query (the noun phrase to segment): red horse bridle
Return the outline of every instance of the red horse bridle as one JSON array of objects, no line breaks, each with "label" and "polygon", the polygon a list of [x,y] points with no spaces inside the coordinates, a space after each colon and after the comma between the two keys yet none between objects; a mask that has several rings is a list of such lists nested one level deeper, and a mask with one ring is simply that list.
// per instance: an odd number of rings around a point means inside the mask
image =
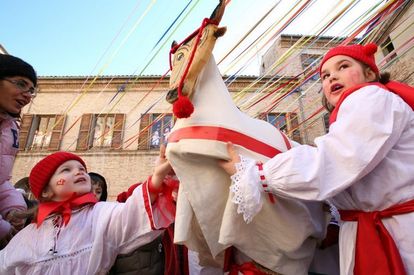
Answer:
[{"label": "red horse bridle", "polygon": [[184,72],[180,80],[179,84],[177,88],[178,96],[178,100],[174,103],[173,110],[176,108],[179,103],[181,105],[177,108],[183,107],[187,109],[181,117],[174,112],[178,118],[187,117],[193,112],[193,106],[191,102],[187,98],[184,100],[182,92],[183,85],[189,71],[191,65],[193,61],[195,54],[203,33],[203,31],[207,25],[212,24],[218,25],[217,21],[206,18],[202,22],[201,26],[189,36],[180,43],[174,46],[170,51],[169,56],[170,69],[172,72],[172,56],[181,46],[189,41],[195,37],[197,37],[191,53],[190,58],[187,64]]}]

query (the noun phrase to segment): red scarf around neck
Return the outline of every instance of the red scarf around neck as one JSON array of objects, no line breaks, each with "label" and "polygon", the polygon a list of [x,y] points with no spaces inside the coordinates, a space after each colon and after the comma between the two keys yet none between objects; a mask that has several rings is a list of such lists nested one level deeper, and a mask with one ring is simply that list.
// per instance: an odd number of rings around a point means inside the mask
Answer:
[{"label": "red scarf around neck", "polygon": [[349,89],[342,94],[330,116],[329,121],[330,125],[331,124],[336,121],[337,116],[340,106],[343,102],[349,95],[363,87],[371,85],[375,85],[392,92],[398,95],[414,110],[414,88],[406,84],[394,81],[390,81],[384,85],[378,82],[369,83],[365,83],[357,85]]},{"label": "red scarf around neck", "polygon": [[66,226],[70,220],[72,211],[73,210],[87,204],[94,204],[98,202],[94,194],[93,193],[89,193],[79,196],[77,196],[75,192],[68,200],[57,202],[58,201],[44,202],[40,202],[39,206],[37,218],[37,227],[39,227],[48,216],[55,213],[62,215],[63,221]]}]

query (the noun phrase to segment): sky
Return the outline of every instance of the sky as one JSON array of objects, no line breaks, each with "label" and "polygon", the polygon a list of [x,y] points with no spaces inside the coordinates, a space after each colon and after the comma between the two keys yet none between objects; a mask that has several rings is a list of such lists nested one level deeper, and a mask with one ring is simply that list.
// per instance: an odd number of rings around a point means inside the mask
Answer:
[{"label": "sky", "polygon": [[[10,54],[20,57],[34,66],[40,76],[134,75],[163,75],[168,69],[168,55],[170,46],[173,40],[181,41],[201,25],[203,18],[209,17],[219,0],[73,0],[69,1],[49,0],[32,1],[0,0],[0,43]],[[251,35],[242,43],[236,49],[219,67],[223,74],[230,74],[235,72],[248,62],[248,66],[239,73],[245,75],[258,75],[261,57],[271,43],[254,45],[248,53],[236,58],[258,35],[263,33],[270,25],[280,21],[280,26],[291,8],[307,1],[293,0],[232,0],[227,6],[221,25],[227,27],[227,33],[217,41],[214,51],[215,59],[219,60],[229,52],[253,25],[272,7],[277,6]],[[329,30],[326,35],[340,35],[349,23],[356,19],[371,6],[386,0],[313,0],[311,6],[284,30],[285,34],[313,34],[331,14],[350,2],[355,2],[356,6],[342,19]],[[188,8],[161,41],[156,44],[187,4]]]}]

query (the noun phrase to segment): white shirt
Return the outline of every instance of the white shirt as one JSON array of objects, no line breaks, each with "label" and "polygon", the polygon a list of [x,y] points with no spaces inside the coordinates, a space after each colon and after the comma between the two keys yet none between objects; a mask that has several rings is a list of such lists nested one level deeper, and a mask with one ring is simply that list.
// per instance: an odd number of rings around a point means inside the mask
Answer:
[{"label": "white shirt", "polygon": [[[316,147],[304,145],[296,147],[269,160],[263,167],[270,191],[274,194],[306,200],[330,200],[338,209],[345,210],[349,209],[367,211],[382,210],[399,203],[414,199],[414,112],[400,97],[377,86],[367,86],[349,95],[340,107],[336,121],[331,126],[327,135],[315,139]],[[414,221],[414,212],[403,215],[397,215],[383,221],[399,249],[408,274],[414,274],[414,236],[411,231]],[[356,222],[345,222],[341,225],[340,238],[341,274],[353,274],[356,227]],[[251,185],[251,179],[257,181],[256,186],[260,187],[257,167],[253,165],[250,169],[237,172],[242,175],[238,185]]]},{"label": "white shirt", "polygon": [[18,233],[4,249],[0,251],[0,274],[91,274],[106,274],[113,264],[118,254],[126,254],[156,238],[162,231],[152,229],[151,223],[157,228],[165,228],[172,222],[172,216],[160,214],[163,209],[157,206],[158,200],[151,206],[149,195],[143,184],[135,189],[132,196],[124,203],[108,202],[100,202],[92,206],[86,206],[78,210],[73,211],[71,218],[67,226],[55,227],[53,221],[60,217],[56,215],[45,220],[38,229],[36,224],[31,224]]}]

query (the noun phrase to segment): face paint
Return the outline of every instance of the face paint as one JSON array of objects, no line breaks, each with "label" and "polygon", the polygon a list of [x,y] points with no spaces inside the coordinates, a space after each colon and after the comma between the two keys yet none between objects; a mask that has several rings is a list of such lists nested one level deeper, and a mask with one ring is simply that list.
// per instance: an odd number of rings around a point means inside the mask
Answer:
[{"label": "face paint", "polygon": [[64,185],[65,184],[65,180],[63,179],[61,179],[57,181],[57,185]]}]

